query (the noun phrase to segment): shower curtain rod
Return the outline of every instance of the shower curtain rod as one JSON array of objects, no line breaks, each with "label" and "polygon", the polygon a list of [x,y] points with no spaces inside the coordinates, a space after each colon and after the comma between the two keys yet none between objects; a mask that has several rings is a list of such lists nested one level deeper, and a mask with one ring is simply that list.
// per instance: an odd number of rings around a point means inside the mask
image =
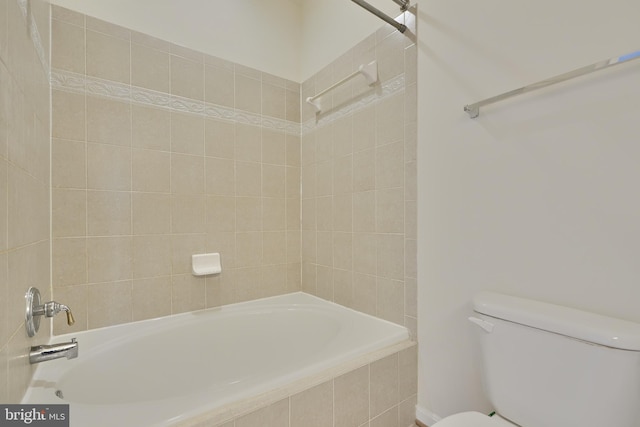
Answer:
[{"label": "shower curtain rod", "polygon": [[408,0],[393,0],[394,2],[398,4],[403,12],[407,10],[410,6],[410,1]]},{"label": "shower curtain rod", "polygon": [[[403,34],[407,28],[405,25],[398,22],[370,4],[363,0],[350,0],[352,1],[368,11],[386,22],[394,27]],[[392,0],[401,6],[401,10],[405,11],[409,6],[409,0]]]}]

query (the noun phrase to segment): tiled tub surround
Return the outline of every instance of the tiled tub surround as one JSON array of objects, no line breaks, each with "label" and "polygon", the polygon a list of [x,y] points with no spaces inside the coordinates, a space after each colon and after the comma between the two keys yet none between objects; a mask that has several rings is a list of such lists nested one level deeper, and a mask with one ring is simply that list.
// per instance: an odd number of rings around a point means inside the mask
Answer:
[{"label": "tiled tub surround", "polygon": [[[409,31],[403,35],[388,24],[301,85],[303,100],[321,91],[354,71],[361,65],[377,59],[380,82],[371,89],[361,77],[335,89],[322,98],[323,111],[318,117],[311,105],[304,103],[301,157],[302,171],[302,287],[304,291],[341,304],[406,326],[415,333],[417,312],[416,296],[416,47]],[[408,12],[405,16],[407,27],[414,28],[414,15]]]},{"label": "tiled tub surround", "polygon": [[[374,92],[352,83],[330,95],[333,108],[315,118],[301,102],[300,85],[198,53],[52,5],[52,132],[49,136],[48,64],[42,60],[49,32],[49,7],[37,0],[29,3],[38,25],[25,25],[26,1],[0,0],[0,100],[0,174],[4,168],[4,213],[7,226],[0,241],[0,300],[7,304],[0,320],[0,402],[19,402],[33,372],[22,353],[30,344],[19,325],[8,320],[23,317],[5,301],[20,299],[29,284],[48,283],[51,258],[54,297],[72,307],[78,324],[71,328],[56,318],[55,331],[65,333],[183,312],[302,289],[302,275],[305,289],[328,299],[415,328],[415,45],[386,27],[303,85],[305,99],[372,57],[379,60],[382,83]],[[193,426],[237,427],[260,424],[265,426],[404,427],[413,424],[416,388],[416,346],[408,341],[397,348],[388,348],[227,408],[219,418],[188,422]],[[221,251],[224,271],[220,276],[204,279],[190,276],[191,253]],[[45,37],[40,44],[29,41],[27,28],[38,28]],[[301,221],[301,158],[306,178],[303,193],[307,210]],[[301,268],[301,228],[305,234],[305,265]],[[372,207],[374,216],[361,221],[360,214]],[[51,243],[48,215],[29,216],[36,213],[52,213]],[[48,169],[49,147],[52,161],[51,183]],[[385,249],[394,248],[394,256],[387,259]],[[46,327],[37,338],[46,342]],[[49,285],[40,287],[48,300]],[[396,173],[401,162],[402,185]],[[47,193],[51,186],[52,207]]]},{"label": "tiled tub surround", "polygon": [[[248,427],[252,426],[271,427],[415,427],[415,411],[417,387],[417,346],[415,342],[406,342],[346,363],[311,377],[306,378],[235,405],[230,405],[213,419],[205,417],[184,423],[179,427]],[[227,421],[219,422],[214,421],[230,416],[234,417]]]},{"label": "tiled tub surround", "polygon": [[[71,329],[57,319],[55,333],[84,330],[201,309],[303,289],[317,295],[415,329],[415,46],[411,40],[386,27],[302,85],[290,82],[53,6],[52,51],[53,134],[52,139],[53,291],[57,299],[73,307],[78,323]],[[417,386],[417,359],[415,342],[404,341],[260,394],[183,423],[183,427],[238,427],[258,425],[269,427],[406,427],[414,424]],[[355,82],[322,99],[328,110],[317,117],[299,102],[373,59],[378,59],[381,82],[372,90]],[[190,274],[190,254],[220,251],[224,270],[220,276],[196,278]]]},{"label": "tiled tub surround", "polygon": [[[55,333],[83,330],[200,309],[300,290],[300,85],[140,34],[52,5],[52,76],[53,116],[52,137],[53,289],[56,298],[73,308],[77,324],[70,329],[60,319],[55,322]],[[223,274],[199,279],[191,275],[191,254],[217,251],[221,254]]]},{"label": "tiled tub surround", "polygon": [[50,338],[46,320],[37,337],[27,338],[24,326],[24,294],[30,286],[38,286],[46,300],[51,298],[50,273],[50,260],[49,189],[50,185],[49,146],[50,101],[48,76],[49,4],[38,0],[0,0],[0,403],[18,403],[27,388],[33,371],[26,358],[28,346],[45,343]]},{"label": "tiled tub surround", "polygon": [[[52,5],[52,35],[53,137],[52,141],[53,283],[55,297],[73,307],[78,323],[70,330],[83,330],[301,290],[407,326],[415,332],[416,121],[415,116],[416,49],[412,39],[387,25],[302,85],[195,52]],[[373,59],[378,60],[380,81],[372,90],[356,79],[322,98],[326,111],[316,117],[311,106],[299,103]],[[220,251],[224,271],[218,276],[197,279],[190,274],[190,254]],[[56,334],[70,331],[59,318],[54,325]],[[406,14],[411,29],[413,15]]]},{"label": "tiled tub surround", "polygon": [[[304,293],[300,292],[208,310],[72,334],[84,345],[83,357],[71,361],[61,360],[41,365],[34,378],[34,384],[25,397],[25,402],[53,403],[61,402],[54,392],[59,388],[71,406],[71,426],[184,426],[223,426],[303,427],[407,427],[413,423],[416,388],[416,344],[410,341],[405,328],[328,302]],[[172,365],[170,374],[162,374],[168,362]],[[68,340],[71,335],[55,338],[59,341]],[[123,390],[122,383],[128,381],[130,386]],[[166,343],[174,343],[177,347],[167,347]]]}]

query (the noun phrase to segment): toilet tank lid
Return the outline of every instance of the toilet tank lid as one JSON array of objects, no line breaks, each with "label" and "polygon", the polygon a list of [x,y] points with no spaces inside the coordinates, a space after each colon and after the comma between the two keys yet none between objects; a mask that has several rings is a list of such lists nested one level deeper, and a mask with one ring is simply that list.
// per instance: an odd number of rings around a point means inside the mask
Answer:
[{"label": "toilet tank lid", "polygon": [[628,321],[557,305],[491,292],[481,292],[475,296],[473,300],[474,310],[478,313],[566,336],[601,345],[624,350],[640,351],[640,324]]}]

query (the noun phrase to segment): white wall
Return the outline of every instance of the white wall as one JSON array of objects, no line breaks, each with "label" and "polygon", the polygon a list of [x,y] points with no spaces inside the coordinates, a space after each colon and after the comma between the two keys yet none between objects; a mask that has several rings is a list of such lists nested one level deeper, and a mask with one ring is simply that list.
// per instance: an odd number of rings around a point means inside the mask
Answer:
[{"label": "white wall", "polygon": [[[383,22],[349,0],[229,0],[221,1],[199,0],[50,0],[52,3],[175,43],[297,82],[302,82],[383,25]],[[400,14],[399,7],[391,0],[371,0],[370,3],[394,17]]]},{"label": "white wall", "polygon": [[640,109],[640,61],[481,109],[481,116],[473,121],[462,111],[463,105],[611,57],[639,49],[640,28],[637,24],[640,6],[636,0],[580,0],[521,2],[498,0],[471,2],[464,0],[422,0],[419,6],[419,136],[418,140],[419,230],[419,342],[420,348],[419,409],[443,416],[463,410],[489,411],[491,407],[482,396],[478,365],[478,352],[471,325],[465,321],[471,310],[470,301],[476,291],[487,289],[576,307],[640,322],[640,196],[640,143],[636,124]]}]

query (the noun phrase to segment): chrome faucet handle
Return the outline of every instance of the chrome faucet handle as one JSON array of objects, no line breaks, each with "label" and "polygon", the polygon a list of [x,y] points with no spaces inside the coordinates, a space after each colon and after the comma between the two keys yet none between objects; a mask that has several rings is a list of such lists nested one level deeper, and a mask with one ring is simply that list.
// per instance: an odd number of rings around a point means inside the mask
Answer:
[{"label": "chrome faucet handle", "polygon": [[40,319],[42,316],[51,318],[58,314],[61,311],[66,311],[67,323],[70,326],[74,324],[75,320],[70,308],[68,306],[52,301],[41,304],[40,292],[36,287],[30,287],[25,297],[26,299],[25,324],[28,336],[32,338],[39,329]]},{"label": "chrome faucet handle", "polygon": [[[43,313],[45,317],[53,317],[62,311],[66,311],[67,322],[69,326],[73,325],[75,322],[73,315],[70,308],[68,306],[58,303],[54,301],[51,301],[43,304]],[[34,313],[38,313],[38,307],[34,308]]]}]

